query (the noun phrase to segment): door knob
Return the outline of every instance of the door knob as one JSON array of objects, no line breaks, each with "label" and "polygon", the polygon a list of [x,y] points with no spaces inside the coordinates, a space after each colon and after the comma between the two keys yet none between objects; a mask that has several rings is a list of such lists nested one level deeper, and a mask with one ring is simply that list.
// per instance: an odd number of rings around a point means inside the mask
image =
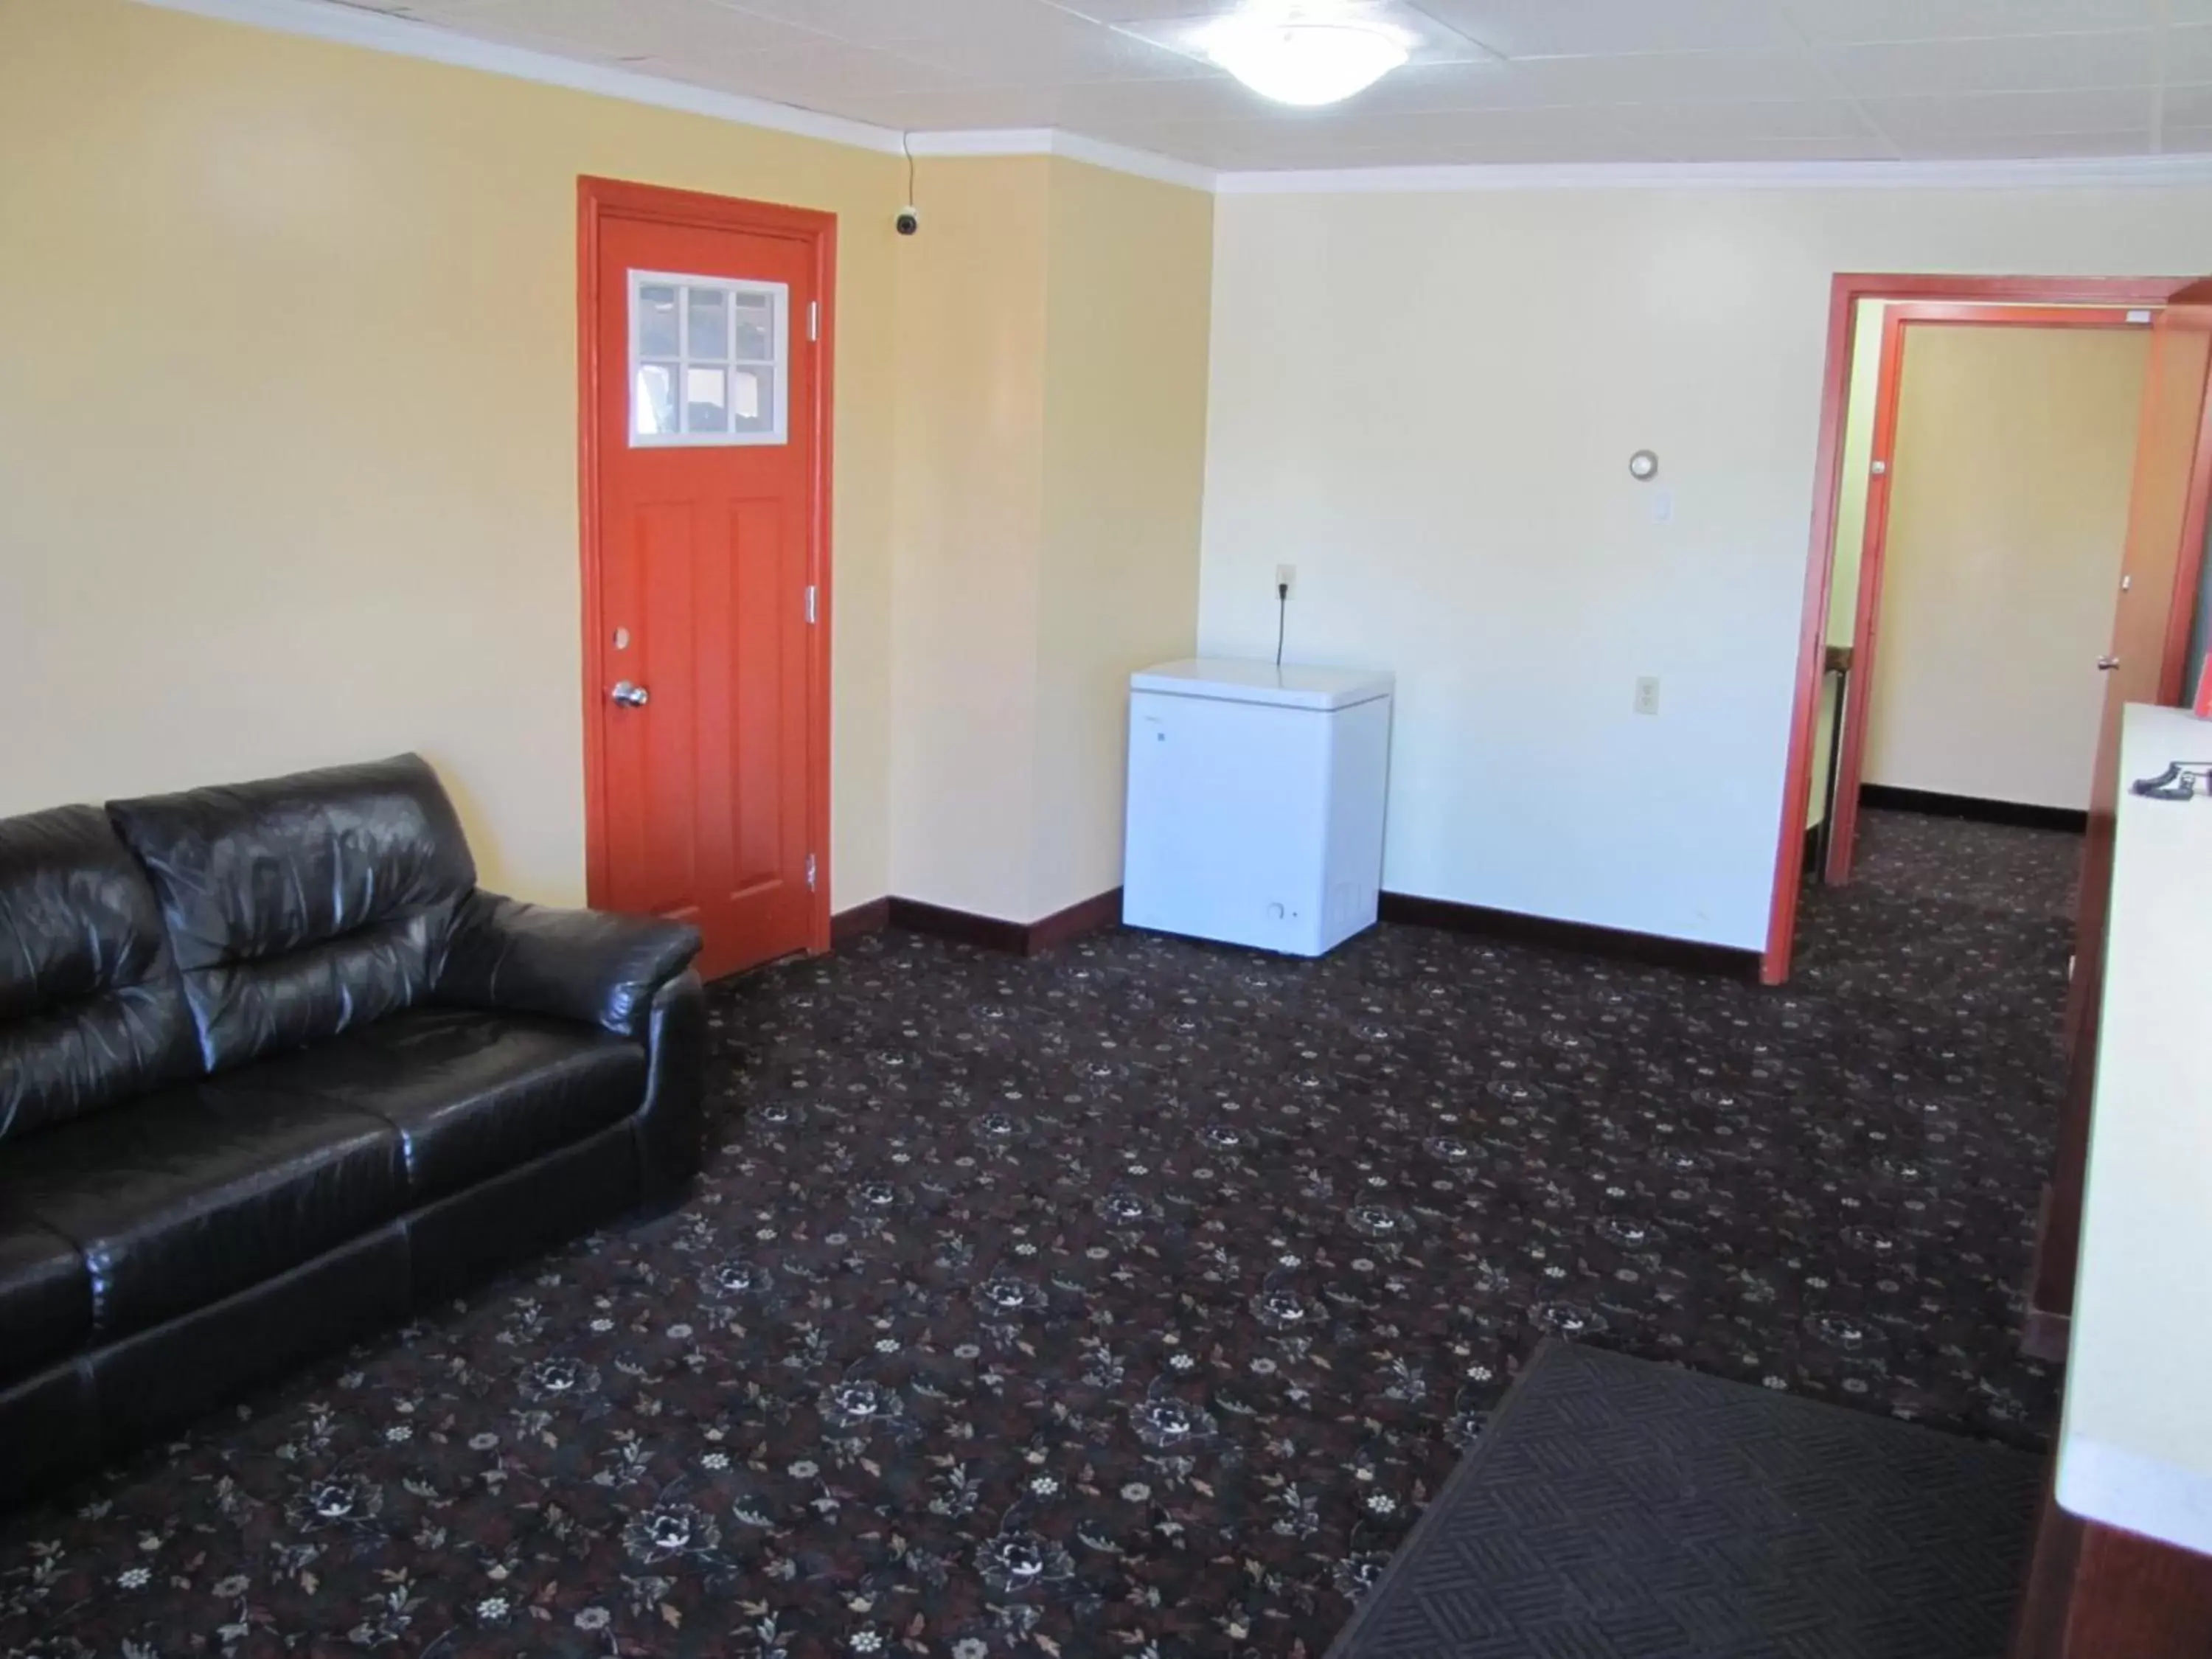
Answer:
[{"label": "door knob", "polygon": [[2111,672],[2117,669],[2120,665],[2120,659],[2118,656],[2107,655],[2100,657],[2097,661],[2096,665],[2100,672]]},{"label": "door knob", "polygon": [[617,683],[610,693],[611,700],[618,704],[631,707],[643,707],[649,702],[649,694],[647,689],[625,679]]}]

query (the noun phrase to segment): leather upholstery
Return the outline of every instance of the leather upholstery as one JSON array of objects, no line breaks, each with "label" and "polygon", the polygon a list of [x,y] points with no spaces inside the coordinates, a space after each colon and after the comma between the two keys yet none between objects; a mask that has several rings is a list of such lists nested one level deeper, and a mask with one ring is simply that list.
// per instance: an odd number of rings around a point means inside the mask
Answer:
[{"label": "leather upholstery", "polygon": [[451,1297],[493,1271],[532,1255],[636,1206],[640,1198],[635,1133],[626,1121],[410,1212],[404,1221],[409,1241],[414,1295],[418,1302]]},{"label": "leather upholstery", "polygon": [[404,1221],[391,1221],[300,1266],[179,1317],[101,1346],[80,1362],[98,1405],[98,1434],[104,1455],[173,1432],[248,1384],[404,1319],[410,1303],[410,1251]]},{"label": "leather upholstery", "polygon": [[74,1351],[91,1332],[92,1299],[89,1274],[83,1258],[70,1240],[29,1218],[8,1215],[0,1218],[0,1383],[27,1374],[53,1358]]},{"label": "leather upholstery", "polygon": [[647,1070],[643,1047],[572,1021],[425,1006],[297,1053],[258,1062],[234,1076],[258,1088],[319,1097],[380,1117],[398,1133],[410,1200],[418,1202],[507,1169],[626,1117],[637,1109]]},{"label": "leather upholstery", "polygon": [[297,1265],[401,1210],[404,1196],[398,1133],[380,1117],[308,1097],[289,1097],[220,1083],[176,1087],[30,1139],[0,1159],[0,1213],[33,1219],[76,1243],[90,1273],[94,1334],[109,1337],[142,1328]]},{"label": "leather upholstery", "polygon": [[672,1202],[704,1160],[708,1132],[704,1078],[706,1020],[703,986],[696,973],[685,971],[663,986],[653,1000],[648,1024],[651,1066],[645,1102],[635,1118],[643,1200],[649,1203]]},{"label": "leather upholstery", "polygon": [[416,756],[261,781],[110,804],[109,813],[123,839],[146,868],[161,902],[208,1070],[221,1070],[274,1050],[298,1047],[410,1006],[427,994],[453,912],[474,885],[475,868],[452,805],[431,769]]},{"label": "leather upholstery", "polygon": [[96,808],[79,805],[0,821],[0,1142],[76,1116],[198,1070],[191,1029],[154,896],[140,869]]},{"label": "leather upholstery", "polygon": [[638,1036],[657,989],[685,968],[701,947],[700,933],[689,925],[613,913],[535,906],[478,890],[463,905],[455,921],[435,991],[441,1000],[476,1006],[524,1010],[562,1018],[595,1023],[622,1036]]},{"label": "leather upholstery", "polygon": [[482,893],[452,805],[424,763],[407,757],[270,781],[0,820],[0,1504],[12,1502],[182,1424],[243,1383],[463,1288],[476,1276],[650,1200],[669,1202],[698,1168],[710,1130],[704,1093],[705,1014],[692,929],[660,921],[539,908]]}]

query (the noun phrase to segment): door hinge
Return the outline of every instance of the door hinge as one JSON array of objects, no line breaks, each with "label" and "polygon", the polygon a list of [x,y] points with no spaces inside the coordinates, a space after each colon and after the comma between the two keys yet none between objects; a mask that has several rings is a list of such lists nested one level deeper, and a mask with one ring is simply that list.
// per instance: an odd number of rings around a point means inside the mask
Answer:
[{"label": "door hinge", "polygon": [[805,622],[811,626],[818,622],[817,586],[810,583],[805,589],[804,605]]},{"label": "door hinge", "polygon": [[819,301],[811,301],[809,304],[807,326],[807,337],[810,342],[819,341]]},{"label": "door hinge", "polygon": [[808,890],[812,891],[816,890],[817,880],[817,862],[816,855],[809,854],[805,862],[805,881]]}]

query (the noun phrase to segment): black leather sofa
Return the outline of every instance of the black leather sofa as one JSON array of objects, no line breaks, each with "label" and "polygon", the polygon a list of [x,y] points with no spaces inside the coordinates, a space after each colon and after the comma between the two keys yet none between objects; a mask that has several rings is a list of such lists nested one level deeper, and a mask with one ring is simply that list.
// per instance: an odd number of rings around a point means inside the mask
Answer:
[{"label": "black leather sofa", "polygon": [[176,1427],[251,1380],[400,1318],[414,1306],[629,1209],[676,1198],[702,1159],[704,1015],[694,929],[656,920],[537,908],[483,892],[453,808],[429,766],[413,756],[256,783],[0,820],[0,1502],[13,1501]]}]

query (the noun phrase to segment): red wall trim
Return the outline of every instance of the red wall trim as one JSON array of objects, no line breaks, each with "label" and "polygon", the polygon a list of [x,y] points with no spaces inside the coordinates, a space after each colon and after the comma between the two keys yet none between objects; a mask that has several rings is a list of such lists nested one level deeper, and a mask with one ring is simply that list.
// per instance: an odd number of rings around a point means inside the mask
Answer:
[{"label": "red wall trim", "polygon": [[1835,517],[1856,305],[1861,299],[2136,307],[2160,306],[2189,288],[2191,278],[1976,276],[1843,272],[1832,279],[1811,529],[1801,623],[1797,678],[1792,711],[1768,937],[1759,977],[1767,985],[1783,984],[1789,976],[1802,883],[1808,789],[1819,704],[1829,587],[1833,572]]},{"label": "red wall trim", "polygon": [[817,860],[817,880],[809,921],[809,948],[819,953],[831,947],[830,781],[832,575],[830,560],[836,325],[836,218],[827,212],[582,175],[578,181],[579,472],[583,651],[583,764],[586,814],[587,898],[596,904],[607,890],[605,768],[600,562],[596,410],[602,377],[598,349],[599,257],[601,226],[611,218],[729,230],[800,241],[811,246],[821,313],[812,421],[815,464],[809,512],[813,528],[808,577],[817,588],[817,614],[808,659],[808,835]]}]

